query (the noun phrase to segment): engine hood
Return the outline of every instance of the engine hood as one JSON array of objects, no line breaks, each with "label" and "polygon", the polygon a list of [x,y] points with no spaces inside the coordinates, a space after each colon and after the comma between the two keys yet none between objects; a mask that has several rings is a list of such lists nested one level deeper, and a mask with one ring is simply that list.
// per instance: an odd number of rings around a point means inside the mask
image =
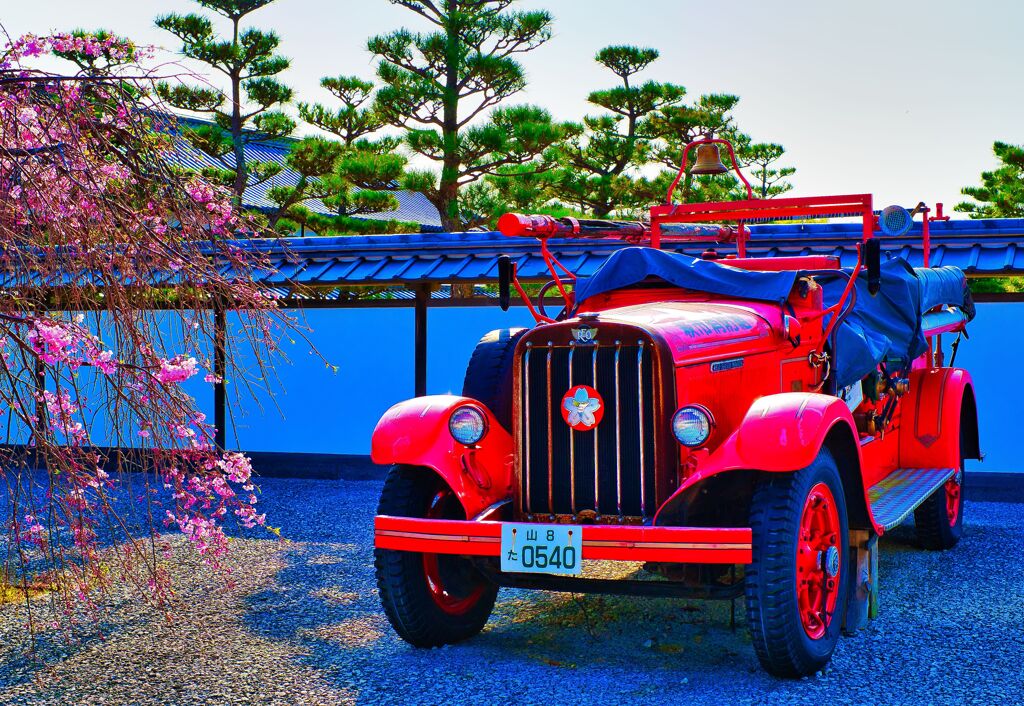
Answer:
[{"label": "engine hood", "polygon": [[715,357],[718,353],[728,355],[740,350],[767,348],[775,344],[775,335],[771,321],[781,319],[781,307],[769,305],[750,306],[733,304],[701,302],[657,302],[604,310],[598,313],[588,314],[573,322],[577,327],[597,329],[592,335],[598,338],[601,321],[638,326],[665,342],[676,362],[697,358]]}]

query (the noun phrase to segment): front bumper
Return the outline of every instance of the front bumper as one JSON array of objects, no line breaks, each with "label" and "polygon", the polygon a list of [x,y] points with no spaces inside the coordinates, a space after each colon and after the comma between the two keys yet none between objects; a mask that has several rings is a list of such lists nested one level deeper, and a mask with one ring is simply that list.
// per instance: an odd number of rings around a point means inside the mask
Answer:
[{"label": "front bumper", "polygon": [[[747,564],[751,562],[751,528],[716,528],[582,525],[582,558],[597,560],[715,564]],[[445,520],[423,519],[378,515],[375,519],[375,546],[381,549],[500,558],[502,521]]]}]

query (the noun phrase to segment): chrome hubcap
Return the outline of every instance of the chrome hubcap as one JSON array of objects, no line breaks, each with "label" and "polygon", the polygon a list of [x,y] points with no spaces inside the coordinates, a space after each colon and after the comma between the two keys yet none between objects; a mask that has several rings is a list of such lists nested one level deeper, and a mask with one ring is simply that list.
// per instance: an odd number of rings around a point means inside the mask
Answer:
[{"label": "chrome hubcap", "polygon": [[833,578],[839,573],[839,565],[840,557],[837,547],[831,546],[825,550],[818,552],[819,567],[826,572],[828,577]]}]

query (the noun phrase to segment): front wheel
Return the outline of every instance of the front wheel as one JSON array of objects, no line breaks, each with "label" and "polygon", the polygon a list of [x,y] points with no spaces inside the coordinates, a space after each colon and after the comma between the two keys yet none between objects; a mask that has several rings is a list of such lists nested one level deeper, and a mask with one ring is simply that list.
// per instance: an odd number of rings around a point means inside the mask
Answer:
[{"label": "front wheel", "polygon": [[[480,632],[491,614],[497,594],[497,586],[488,580],[465,557],[381,549],[375,549],[375,567],[380,598],[387,618],[400,637],[416,647],[433,647],[458,642],[474,636]],[[429,469],[397,465],[388,472],[378,508],[378,514],[406,517],[466,520],[461,504],[446,483]]]},{"label": "front wheel", "polygon": [[813,674],[829,662],[838,639],[848,592],[848,522],[842,483],[835,461],[828,449],[823,449],[811,465],[797,472],[766,474],[756,489],[752,501],[750,519],[753,537],[753,560],[746,570],[745,587],[748,623],[756,653],[763,667],[775,676],[796,677]]}]

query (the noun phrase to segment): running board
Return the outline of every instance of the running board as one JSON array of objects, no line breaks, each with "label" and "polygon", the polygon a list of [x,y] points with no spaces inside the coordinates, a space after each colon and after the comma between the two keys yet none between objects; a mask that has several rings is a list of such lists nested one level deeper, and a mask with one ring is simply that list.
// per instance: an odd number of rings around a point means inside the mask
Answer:
[{"label": "running board", "polygon": [[941,469],[908,468],[895,470],[884,479],[870,488],[868,495],[872,513],[876,523],[887,531],[899,525],[923,502],[955,475],[957,468]]}]

